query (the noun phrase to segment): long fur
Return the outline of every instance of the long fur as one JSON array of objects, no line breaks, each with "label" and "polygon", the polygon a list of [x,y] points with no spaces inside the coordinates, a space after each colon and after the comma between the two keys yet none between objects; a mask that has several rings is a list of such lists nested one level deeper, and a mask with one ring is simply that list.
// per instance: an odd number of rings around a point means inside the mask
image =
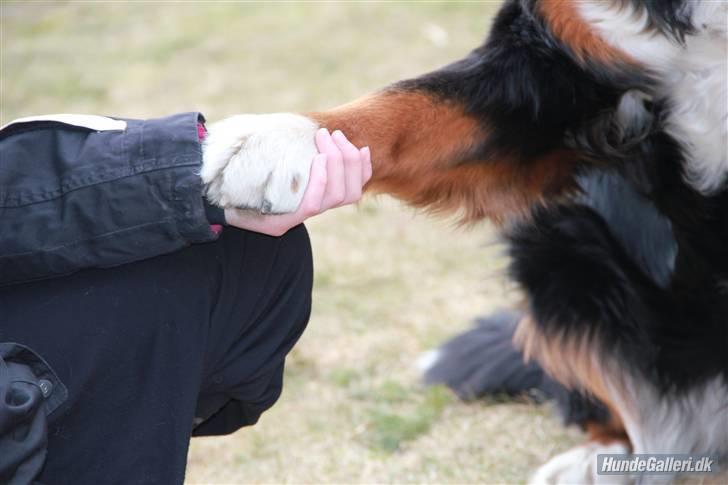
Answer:
[{"label": "long fur", "polygon": [[[302,131],[290,123],[286,135],[251,124],[261,146],[275,145],[275,137],[285,139],[289,153],[305,153],[303,140],[317,126],[342,130],[355,145],[372,147],[373,176],[367,190],[390,193],[413,205],[435,211],[459,212],[466,223],[488,218],[503,227],[513,260],[511,275],[524,291],[527,317],[521,319],[514,336],[525,357],[534,359],[559,384],[598,399],[627,433],[635,452],[701,452],[728,456],[728,434],[716,432],[716,423],[728,421],[728,56],[728,2],[705,0],[506,0],[484,43],[465,57],[435,71],[393,84],[379,92],[331,110],[307,114],[311,122]],[[463,359],[477,355],[468,347]],[[494,379],[493,368],[484,374]]]},{"label": "long fur", "polygon": [[[570,198],[532,205],[529,217],[510,221],[505,228],[512,258],[511,274],[525,292],[529,317],[516,336],[526,355],[536,359],[557,382],[599,398],[601,404],[622,421],[636,452],[700,452],[728,456],[728,433],[716,431],[715,423],[728,421],[728,292],[728,98],[726,26],[728,7],[722,2],[624,1],[557,3],[524,1],[507,3],[496,20],[487,44],[466,60],[406,84],[445,99],[459,99],[468,112],[498,127],[480,149],[488,153],[514,153],[524,164],[559,145],[576,150],[578,158]],[[512,392],[508,376],[525,375],[523,388],[543,386],[533,366],[514,368],[512,360],[505,364],[503,342],[492,341],[498,331],[489,328],[490,342],[481,326],[441,347],[439,362],[428,372],[427,379],[448,384],[459,393]],[[468,89],[457,83],[474,72],[487,82]],[[505,73],[503,84],[489,78],[489,71]]]},{"label": "long fur", "polygon": [[512,342],[518,323],[525,316],[519,312],[502,310],[486,317],[479,318],[471,329],[450,339],[431,354],[427,355],[423,362],[424,383],[428,385],[445,385],[454,391],[461,400],[470,401],[489,396],[507,396],[511,397],[526,396],[535,401],[554,400],[565,425],[575,424],[586,430],[590,427],[608,425],[611,417],[608,409],[595,399],[578,391],[568,389],[554,380],[535,362],[525,362],[523,352]]},{"label": "long fur", "polygon": [[[695,451],[728,455],[728,436],[716,434],[708,419],[728,419],[728,361],[725,350],[728,339],[728,174],[727,37],[728,5],[724,2],[673,0],[510,0],[503,5],[484,44],[460,60],[431,73],[397,83],[365,101],[313,116],[327,127],[342,127],[354,141],[373,146],[374,177],[369,188],[394,194],[415,205],[438,209],[461,208],[469,221],[487,217],[501,223],[511,248],[511,275],[524,291],[528,318],[522,319],[516,337],[526,356],[537,360],[554,380],[597,398],[625,427],[635,451]],[[462,340],[463,380],[476,393],[507,382],[472,382],[473,342]],[[438,141],[425,152],[417,151],[424,138]],[[467,126],[460,134],[447,126]],[[417,107],[403,102],[418,97]],[[481,329],[472,335],[487,340]],[[495,377],[492,367],[481,375]]]}]

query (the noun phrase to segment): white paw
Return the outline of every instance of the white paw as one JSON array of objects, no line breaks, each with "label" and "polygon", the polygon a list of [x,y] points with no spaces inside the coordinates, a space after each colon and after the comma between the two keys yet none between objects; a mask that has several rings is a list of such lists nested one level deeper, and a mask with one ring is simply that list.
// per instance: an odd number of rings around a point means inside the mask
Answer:
[{"label": "white paw", "polygon": [[530,485],[565,484],[577,484],[581,485],[594,484],[614,484],[625,485],[633,483],[632,477],[625,475],[603,475],[597,473],[597,454],[628,454],[629,450],[624,444],[620,443],[603,444],[595,442],[590,442],[584,445],[573,448],[552,458],[538,469],[529,481]]},{"label": "white paw", "polygon": [[306,117],[289,113],[256,115],[237,115],[211,125],[203,146],[203,163],[200,175],[206,187],[206,196],[210,202],[224,208],[238,208],[249,209],[268,214],[279,214],[295,212],[301,201],[308,182],[311,164],[317,151],[314,141],[317,125]]}]

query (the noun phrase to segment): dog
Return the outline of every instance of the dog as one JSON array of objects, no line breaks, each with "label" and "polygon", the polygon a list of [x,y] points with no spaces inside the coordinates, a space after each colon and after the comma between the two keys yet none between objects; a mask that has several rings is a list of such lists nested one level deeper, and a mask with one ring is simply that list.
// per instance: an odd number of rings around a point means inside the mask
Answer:
[{"label": "dog", "polygon": [[501,228],[512,258],[510,274],[523,290],[525,303],[512,332],[521,353],[537,362],[553,381],[598,403],[592,442],[545,466],[537,475],[541,481],[597,481],[593,467],[583,467],[605,449],[647,453],[703,453],[728,457],[728,15],[728,2],[704,0],[506,0],[500,10],[484,43],[465,57],[435,71],[403,81],[332,110],[302,114],[240,115],[210,127],[208,141],[225,148],[205,156],[201,172],[209,198],[220,205],[274,213],[292,212],[299,204],[315,151],[313,140],[316,129],[342,130],[356,146],[370,145],[374,172],[366,190],[394,195],[410,204],[437,213],[457,213],[465,224],[489,218]]}]

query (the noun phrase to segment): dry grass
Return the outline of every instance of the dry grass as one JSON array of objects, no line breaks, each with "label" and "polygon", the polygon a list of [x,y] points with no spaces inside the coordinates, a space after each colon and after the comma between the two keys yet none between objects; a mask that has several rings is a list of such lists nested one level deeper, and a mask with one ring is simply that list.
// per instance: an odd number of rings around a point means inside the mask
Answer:
[{"label": "dry grass", "polygon": [[[546,408],[512,402],[462,405],[442,390],[423,390],[413,363],[418,354],[467,326],[474,316],[511,304],[517,297],[501,276],[505,261],[488,226],[456,231],[451,222],[424,217],[384,197],[321,216],[309,223],[316,261],[315,306],[309,328],[289,359],[284,393],[278,404],[254,427],[224,438],[196,439],[191,446],[188,471],[189,483],[522,482],[536,465],[579,440],[578,434],[564,431]],[[0,124],[22,115],[55,112],[82,112],[134,117],[153,117],[186,110],[202,110],[211,121],[236,112],[323,109],[457,58],[480,41],[498,3],[151,3],[28,3],[3,1],[0,40]]]}]

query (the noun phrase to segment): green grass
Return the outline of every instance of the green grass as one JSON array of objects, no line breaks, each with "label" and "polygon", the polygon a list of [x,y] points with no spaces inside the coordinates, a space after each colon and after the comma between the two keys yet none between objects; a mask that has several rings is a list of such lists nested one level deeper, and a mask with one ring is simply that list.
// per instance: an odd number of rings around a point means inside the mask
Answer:
[{"label": "green grass", "polygon": [[[409,409],[397,412],[386,405],[375,408],[371,411],[371,421],[370,442],[373,447],[390,453],[399,449],[402,443],[416,439],[417,437],[430,431],[433,424],[440,416],[445,406],[452,400],[452,396],[445,388],[434,387],[427,390],[421,400]],[[412,394],[402,385],[392,381],[386,381],[380,388],[377,396],[388,404],[401,403],[412,398]]]},{"label": "green grass", "polygon": [[[191,444],[187,478],[190,483],[484,483],[523,482],[534,467],[580,440],[578,433],[564,430],[547,407],[494,400],[466,406],[441,389],[423,389],[414,363],[419,354],[465,328],[475,316],[515,303],[520,297],[501,276],[507,261],[489,225],[456,230],[453,221],[428,218],[383,196],[315,218],[308,225],[315,253],[314,309],[308,329],[288,359],[282,398],[255,426],[227,437],[196,439]],[[499,2],[315,3],[135,3],[1,2],[0,30],[0,124],[24,115],[59,112],[97,113],[139,118],[159,116],[187,110],[200,110],[212,121],[237,112],[310,111],[334,106],[393,82],[438,67],[464,54],[482,39]]]}]

